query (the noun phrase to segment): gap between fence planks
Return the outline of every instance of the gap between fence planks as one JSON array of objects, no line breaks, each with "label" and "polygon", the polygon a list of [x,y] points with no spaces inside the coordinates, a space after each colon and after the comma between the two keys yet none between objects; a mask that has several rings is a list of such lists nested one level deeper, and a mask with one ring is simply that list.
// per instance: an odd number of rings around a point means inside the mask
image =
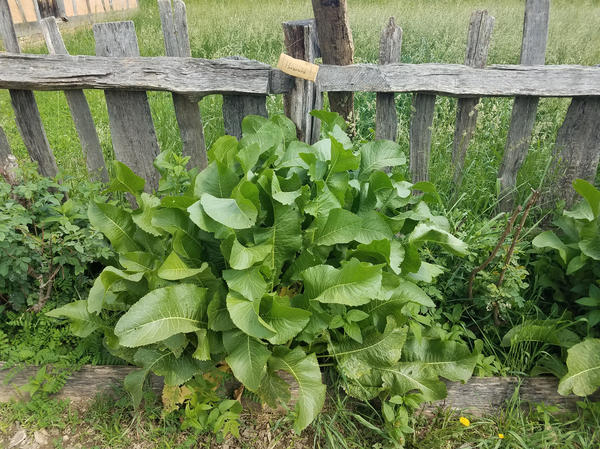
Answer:
[{"label": "gap between fence planks", "polygon": [[[477,122],[479,98],[462,98],[458,99],[452,158],[454,170],[453,181],[455,192],[457,192],[462,182],[465,157],[471,140],[475,132]],[[489,47],[495,19],[485,10],[477,10],[472,13],[469,25],[466,50],[465,65],[476,68],[482,68],[486,65]]]},{"label": "gap between fence planks", "polygon": [[[125,164],[138,175],[146,180],[145,189],[148,193],[158,189],[158,173],[153,164],[154,160],[160,152],[146,92],[129,92],[105,90],[105,94],[115,158]],[[96,54],[104,56],[139,56],[139,50],[134,25],[132,21],[97,24],[93,26],[94,35],[96,42]]]},{"label": "gap between fence planks", "polygon": [[[295,77],[293,87],[289,93],[284,94],[283,101],[285,115],[291,119],[296,125],[298,139],[309,144],[313,144],[319,139],[320,129],[320,121],[309,113],[313,110],[321,109],[323,104],[323,97],[321,92],[316,89],[315,83]],[[286,51],[289,56],[312,63],[320,56],[315,19],[292,21],[282,23]]]},{"label": "gap between fence planks", "polygon": [[[183,144],[183,154],[190,157],[188,168],[197,167],[202,170],[207,166],[206,150],[202,119],[197,101],[191,100],[181,95],[172,93],[175,112]],[[159,0],[158,3],[165,45],[166,55],[172,57],[191,57],[191,50],[189,42],[186,11],[185,4],[180,0],[174,0],[173,8],[170,0]]]},{"label": "gap between fence planks", "polygon": [[[502,162],[498,175],[500,187],[499,207],[501,211],[511,211],[514,204],[514,191],[516,187],[517,174],[528,152],[536,116],[539,98],[535,97],[516,97],[513,106],[511,121]],[[520,63],[524,65],[544,65],[548,33],[550,0],[527,0],[525,10],[522,44]]]},{"label": "gap between fence planks", "polygon": [[[44,176],[55,177],[58,169],[45,132],[33,92],[29,90],[19,90],[11,89],[9,93],[15,114],[15,118],[20,132],[30,157],[33,161],[37,162],[39,172]],[[12,18],[7,0],[0,0],[0,35],[3,40],[5,48],[12,53],[20,53],[20,48],[15,32]]]},{"label": "gap between fence planks", "polygon": [[[108,174],[103,156],[101,145],[99,140],[93,118],[86,98],[82,90],[68,90],[64,92],[86,161],[87,170],[93,180],[99,180],[104,182],[108,182]],[[48,49],[51,54],[68,54],[67,50],[63,41],[54,17],[51,17],[40,20],[40,24]]]},{"label": "gap between fence planks", "polygon": [[[385,139],[397,141],[397,129],[398,121],[394,93],[377,93],[376,98],[376,139]],[[379,58],[379,64],[399,63],[401,56],[402,34],[402,28],[396,25],[394,17],[390,17],[386,26],[382,32],[380,37]]]},{"label": "gap between fence planks", "polygon": [[[204,96],[210,94],[240,94],[261,95],[285,93],[292,89],[293,78],[263,63],[244,59],[225,58],[217,60],[194,58],[144,57],[120,57],[43,55],[0,53],[0,88],[46,90],[89,89],[104,89],[150,91],[169,91],[192,96]],[[569,97],[582,96],[600,96],[600,67],[594,66],[561,65],[551,66],[492,65],[482,69],[471,68],[460,64],[389,64],[380,66],[371,64],[357,64],[350,66],[320,66],[316,82],[321,91],[402,92],[419,92],[458,97],[505,96]]]},{"label": "gap between fence planks", "polygon": [[[510,399],[518,387],[520,399],[524,402],[549,404],[558,406],[561,411],[575,411],[577,401],[583,399],[574,395],[562,396],[557,393],[558,379],[551,377],[534,377],[519,379],[515,377],[488,377],[482,378],[474,377],[465,383],[445,381],[447,388],[447,399],[422,405],[421,411],[430,416],[440,407],[444,407],[464,411],[477,416],[496,413],[502,408],[506,401]],[[82,406],[92,401],[98,393],[112,393],[117,386],[122,388],[124,379],[128,374],[139,368],[131,366],[94,366],[86,365],[80,370],[72,374],[61,391],[53,397],[61,399],[68,399],[73,403]],[[26,384],[30,378],[35,377],[38,367],[14,368],[4,371],[0,362],[0,402],[6,402],[24,397],[17,389]],[[158,395],[162,393],[163,379],[152,374],[149,377],[149,386]],[[297,386],[291,382],[292,397],[297,397]],[[594,400],[600,399],[600,392],[596,392],[588,398]],[[285,377],[287,381],[293,380],[290,375]]]}]

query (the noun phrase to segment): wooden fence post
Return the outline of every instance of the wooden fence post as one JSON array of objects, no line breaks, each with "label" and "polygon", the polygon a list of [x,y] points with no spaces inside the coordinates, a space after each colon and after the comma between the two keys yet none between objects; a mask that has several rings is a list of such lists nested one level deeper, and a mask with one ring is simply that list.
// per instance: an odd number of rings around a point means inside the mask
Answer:
[{"label": "wooden fence post", "polygon": [[[454,173],[453,179],[455,192],[459,189],[462,182],[465,156],[470,142],[475,132],[480,98],[462,98],[458,100],[452,159],[453,159]],[[486,65],[490,41],[495,19],[485,9],[472,12],[469,25],[465,61],[465,65],[477,68],[482,68]]]},{"label": "wooden fence post", "polygon": [[0,176],[4,178],[9,184],[13,185],[16,183],[17,177],[15,172],[18,167],[16,159],[12,153],[9,143],[3,129],[0,126]]},{"label": "wooden fence post", "polygon": [[[223,103],[222,107],[224,122],[225,134],[241,139],[242,135],[242,130],[241,126],[243,118],[248,115],[259,115],[264,117],[268,117],[266,105],[266,96],[262,95],[223,95]],[[239,56],[225,58],[228,59],[239,60],[248,59]]]},{"label": "wooden fence post", "polygon": [[[56,176],[58,169],[43,126],[38,107],[33,92],[29,90],[9,90],[11,101],[15,114],[15,118],[20,132],[28,152],[32,160],[38,163],[38,170],[44,176],[52,177]],[[20,49],[7,0],[0,0],[0,33],[7,51],[14,53],[20,53]]]},{"label": "wooden fence post", "polygon": [[[318,140],[320,131],[320,121],[309,114],[312,110],[322,108],[322,94],[313,82],[294,77],[294,86],[291,92],[283,95],[284,113],[296,124],[298,139],[311,145]],[[315,19],[302,20],[282,23],[285,45],[287,54],[294,58],[299,59],[313,63],[320,55]]]},{"label": "wooden fence post", "polygon": [[574,97],[571,102],[564,121],[558,133],[554,149],[553,161],[550,179],[553,184],[545,196],[547,206],[554,207],[557,201],[564,200],[566,208],[570,208],[575,201],[576,193],[572,187],[572,183],[576,179],[581,178],[593,183],[598,169],[600,154],[600,97]]},{"label": "wooden fence post", "polygon": [[[398,121],[394,93],[376,93],[376,139],[386,139],[396,141]],[[390,17],[387,25],[381,33],[379,53],[379,64],[400,63],[402,38],[402,28],[396,26],[394,18]]]},{"label": "wooden fence post", "polygon": [[[346,0],[312,0],[313,9],[323,64],[344,65],[353,64],[354,46],[348,17]],[[328,96],[331,110],[338,113],[347,121],[354,122],[354,94],[350,92],[329,92]]]},{"label": "wooden fence post", "polygon": [[[535,121],[539,97],[516,97],[514,102],[510,126],[503,159],[498,176],[500,183],[500,209],[507,212],[513,208],[514,196],[517,174],[527,154]],[[525,65],[543,65],[545,61],[545,56],[548,32],[550,0],[527,0],[525,14],[520,64]]]},{"label": "wooden fence post", "polygon": [[[102,150],[88,102],[82,90],[66,90],[64,91],[78,135],[86,161],[87,170],[92,179],[108,182],[108,174],[103,156]],[[59,31],[54,17],[50,17],[41,20],[40,25],[50,54],[62,54],[67,55],[68,53]]]},{"label": "wooden fence post", "polygon": [[[201,116],[198,103],[178,94],[172,94],[175,112],[183,144],[183,154],[190,157],[188,168],[197,167],[203,170],[207,165],[207,161],[205,141]],[[159,0],[158,3],[164,37],[166,56],[192,57],[188,33],[186,10],[185,4],[180,0],[174,0],[173,10],[170,0]]]},{"label": "wooden fence post", "polygon": [[422,181],[426,181],[430,178],[428,174],[429,166],[431,145],[432,129],[436,96],[428,94],[416,93],[413,97],[412,107],[413,111],[410,128],[410,171],[413,184]]},{"label": "wooden fence post", "polygon": [[[158,188],[158,174],[153,165],[153,161],[160,152],[146,92],[105,90],[105,94],[115,157],[127,165],[138,175],[146,180],[145,190],[149,192]],[[101,56],[139,56],[139,49],[133,21],[94,24],[93,28],[96,45],[96,55]]]}]

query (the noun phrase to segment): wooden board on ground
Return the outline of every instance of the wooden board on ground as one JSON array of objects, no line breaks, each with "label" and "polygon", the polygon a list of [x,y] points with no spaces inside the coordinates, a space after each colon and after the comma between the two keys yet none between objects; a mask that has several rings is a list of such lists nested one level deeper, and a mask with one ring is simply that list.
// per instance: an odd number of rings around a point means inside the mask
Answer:
[{"label": "wooden board on ground", "polygon": [[[575,410],[576,402],[582,399],[576,396],[562,396],[557,393],[558,379],[551,377],[536,377],[519,379],[515,377],[489,377],[481,378],[473,377],[465,384],[458,382],[446,382],[448,394],[446,399],[422,406],[423,413],[432,414],[439,406],[467,412],[479,416],[497,412],[513,395],[518,387],[520,401],[534,403],[544,403],[557,406],[564,411]],[[98,392],[112,392],[115,386],[122,386],[125,376],[137,368],[129,366],[86,366],[76,372],[68,379],[64,388],[55,397],[69,399],[76,403],[81,404],[92,401]],[[37,367],[3,369],[0,362],[0,402],[6,402],[20,397],[17,388],[26,384],[37,372]],[[150,386],[157,394],[161,394],[163,382],[161,378],[153,375],[148,377]],[[600,391],[590,397],[590,400],[600,400]],[[291,381],[288,376],[285,381]]]}]

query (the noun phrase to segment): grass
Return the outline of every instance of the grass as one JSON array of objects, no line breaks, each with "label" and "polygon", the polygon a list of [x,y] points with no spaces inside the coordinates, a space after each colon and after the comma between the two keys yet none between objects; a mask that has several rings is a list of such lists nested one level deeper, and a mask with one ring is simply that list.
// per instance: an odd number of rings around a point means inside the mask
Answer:
[{"label": "grass", "polygon": [[[391,15],[404,28],[402,62],[412,63],[435,62],[460,63],[464,58],[467,25],[472,10],[485,7],[496,19],[488,63],[517,63],[519,58],[524,1],[506,0],[502,2],[441,0],[436,2],[377,0],[350,0],[349,11],[356,51],[355,62],[377,62],[379,31]],[[246,0],[189,0],[187,4],[191,46],[194,57],[212,58],[239,55],[273,64],[284,47],[280,22],[311,17],[310,2],[295,0],[264,0],[260,5]],[[496,202],[496,174],[500,165],[510,119],[512,99],[495,98],[482,100],[476,136],[467,155],[465,180],[460,193],[460,205],[476,214],[486,213]],[[600,39],[600,3],[594,0],[573,2],[556,0],[552,2],[547,59],[547,64],[575,64],[594,65],[600,61],[600,47],[594,44]],[[38,92],[36,96],[49,140],[59,165],[68,174],[84,178],[85,166],[75,130],[63,94],[59,92]],[[568,103],[567,99],[543,99],[540,103],[530,151],[518,179],[518,189],[522,200],[528,193],[529,187],[539,186]],[[438,97],[432,142],[431,178],[447,201],[451,198],[452,183],[450,166],[456,99]],[[160,146],[163,150],[182,148],[170,95],[154,91],[149,97]],[[164,51],[157,7],[153,0],[141,0],[140,12],[134,18],[142,55],[162,55]],[[112,152],[107,112],[102,92],[90,90],[87,95],[106,157],[110,160]],[[208,96],[200,102],[208,146],[223,133],[220,96]],[[5,130],[15,153],[21,158],[26,158],[26,152],[16,128],[8,94],[4,90],[0,95],[0,124]],[[374,125],[374,94],[361,93],[356,95],[356,112],[359,138],[371,137]],[[94,54],[93,31],[84,29],[64,35],[70,54]],[[398,140],[407,152],[412,96],[403,94],[396,97],[400,124]],[[270,113],[281,113],[281,96],[269,98],[268,105]],[[45,52],[45,47],[38,45],[25,48],[26,52]]]}]

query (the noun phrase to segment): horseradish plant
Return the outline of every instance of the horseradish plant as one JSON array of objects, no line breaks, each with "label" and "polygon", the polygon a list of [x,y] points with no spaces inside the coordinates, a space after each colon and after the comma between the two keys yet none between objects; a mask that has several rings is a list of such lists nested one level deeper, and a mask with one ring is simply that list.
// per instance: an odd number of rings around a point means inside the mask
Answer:
[{"label": "horseradish plant", "polygon": [[367,142],[355,148],[343,129],[344,123],[335,113],[315,112],[323,122],[323,139],[311,146],[297,140],[294,124],[281,115],[267,119],[250,115],[242,121],[243,139],[221,136],[209,151],[209,164],[182,195],[159,197],[143,192],[144,181],[118,162],[111,188],[136,197],[138,210],[97,203],[89,205],[89,220],[103,232],[119,255],[119,266],[107,266],[96,280],[87,299],[53,310],[52,315],[70,318],[79,336],[102,330],[106,346],[115,354],[141,368],[126,377],[125,385],[138,405],[144,380],[151,371],[164,377],[166,385],[181,385],[209,370],[226,366],[247,389],[272,406],[290,399],[289,385],[279,374],[289,372],[297,384],[298,396],[295,408],[295,431],[308,427],[322,407],[326,395],[319,363],[333,364],[345,381],[347,392],[366,401],[378,397],[383,401],[386,419],[398,433],[407,432],[407,406],[445,397],[445,385],[439,377],[456,381],[469,379],[478,355],[463,344],[428,329],[429,311],[436,305],[416,283],[431,281],[441,268],[420,260],[419,249],[428,242],[463,255],[467,246],[449,233],[446,219],[433,215],[423,198],[435,196],[430,183],[410,184],[399,175],[386,173],[383,168],[403,166],[406,159],[398,144],[388,141]]}]

